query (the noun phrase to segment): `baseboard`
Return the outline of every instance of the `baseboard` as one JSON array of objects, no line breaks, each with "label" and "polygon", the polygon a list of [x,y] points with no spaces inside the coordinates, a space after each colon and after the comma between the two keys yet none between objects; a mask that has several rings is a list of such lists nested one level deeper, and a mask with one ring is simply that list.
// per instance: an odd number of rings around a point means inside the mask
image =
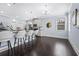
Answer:
[{"label": "baseboard", "polygon": [[42,35],[38,35],[36,36],[46,37],[50,37],[62,39],[69,39],[66,37],[60,37],[54,36]]},{"label": "baseboard", "polygon": [[38,36],[37,34],[37,37],[46,37],[58,39],[62,39],[69,40],[66,38],[61,38],[57,37],[45,36]]}]

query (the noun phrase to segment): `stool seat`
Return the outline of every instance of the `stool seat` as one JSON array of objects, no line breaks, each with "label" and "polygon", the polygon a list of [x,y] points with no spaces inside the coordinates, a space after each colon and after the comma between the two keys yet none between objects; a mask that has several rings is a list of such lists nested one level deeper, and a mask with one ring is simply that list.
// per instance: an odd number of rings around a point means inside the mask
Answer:
[{"label": "stool seat", "polygon": [[[26,34],[25,30],[22,30],[20,31],[15,35],[16,39],[14,41],[14,55],[16,55],[16,52],[19,54],[17,55],[21,55],[22,51],[24,51],[23,47],[22,49],[22,44],[24,44],[25,38],[25,34]],[[18,51],[17,51],[16,51],[15,46],[18,46]],[[20,48],[21,49],[21,53],[20,50]],[[21,48],[20,47],[21,45]]]},{"label": "stool seat", "polygon": [[21,38],[25,37],[26,32],[24,31],[26,30],[22,30],[21,32],[20,30],[16,36],[17,38]]},{"label": "stool seat", "polygon": [[34,31],[33,30],[29,30],[27,35],[31,35],[30,36],[32,35]]}]

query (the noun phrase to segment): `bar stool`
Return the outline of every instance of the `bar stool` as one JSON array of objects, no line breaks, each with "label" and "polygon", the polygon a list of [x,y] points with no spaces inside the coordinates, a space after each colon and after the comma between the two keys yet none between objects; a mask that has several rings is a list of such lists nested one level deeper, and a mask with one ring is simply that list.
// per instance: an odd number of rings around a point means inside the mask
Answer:
[{"label": "bar stool", "polygon": [[[18,47],[18,52],[17,50],[18,55],[22,55],[23,54],[19,52],[25,51],[22,49],[22,44],[24,44],[25,38],[25,34],[26,34],[25,30],[21,30],[23,31],[19,31],[16,36],[16,40],[14,42],[14,48],[16,43]],[[21,45],[21,49],[20,51],[20,47]],[[15,51],[14,50],[14,52],[15,52]]]},{"label": "bar stool", "polygon": [[[2,41],[3,42],[7,42],[8,48],[8,55],[13,55],[13,51],[11,43],[11,39],[13,38],[13,33],[9,31],[4,31],[0,32],[0,48],[1,46]],[[11,53],[10,54],[10,52],[11,52]]]},{"label": "bar stool", "polygon": [[17,38],[16,36],[18,33],[18,31],[12,31],[14,35],[13,38],[14,36],[14,47],[13,51],[14,51],[13,55],[17,54],[16,53],[15,47],[17,46],[15,46]]},{"label": "bar stool", "polygon": [[27,38],[28,36],[27,41],[27,47],[32,47],[33,41],[33,30],[29,30],[27,33]]}]

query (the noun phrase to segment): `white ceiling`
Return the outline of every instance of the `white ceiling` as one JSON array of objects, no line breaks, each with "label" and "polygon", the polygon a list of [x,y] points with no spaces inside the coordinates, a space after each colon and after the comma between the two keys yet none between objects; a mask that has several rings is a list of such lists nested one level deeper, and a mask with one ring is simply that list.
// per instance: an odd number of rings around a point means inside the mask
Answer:
[{"label": "white ceiling", "polygon": [[[42,3],[17,3],[11,4],[11,6],[7,4],[9,3],[0,3],[0,14],[9,16],[10,17],[17,19],[24,19],[25,20],[36,17],[40,17],[40,16],[44,15],[45,10],[49,11],[48,12],[48,15],[54,15],[52,16],[62,15],[68,12],[71,5],[70,3],[50,3],[46,4]],[[47,7],[44,6],[47,5]]]}]

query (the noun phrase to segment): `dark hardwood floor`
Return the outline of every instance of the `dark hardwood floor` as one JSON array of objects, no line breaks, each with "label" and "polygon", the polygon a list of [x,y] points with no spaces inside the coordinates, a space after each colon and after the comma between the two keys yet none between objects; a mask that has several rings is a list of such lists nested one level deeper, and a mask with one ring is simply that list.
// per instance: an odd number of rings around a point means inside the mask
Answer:
[{"label": "dark hardwood floor", "polygon": [[[24,45],[20,45],[19,48],[17,47],[16,46],[14,55],[17,56],[77,56],[77,55],[70,44],[68,40],[64,39],[55,38],[49,37],[37,37],[37,40],[33,42],[35,42],[32,46],[28,47],[26,45],[26,49]],[[5,51],[1,53],[0,54],[0,55],[5,56],[9,55],[7,53],[9,52]],[[14,49],[14,48],[13,47],[13,49]]]}]

